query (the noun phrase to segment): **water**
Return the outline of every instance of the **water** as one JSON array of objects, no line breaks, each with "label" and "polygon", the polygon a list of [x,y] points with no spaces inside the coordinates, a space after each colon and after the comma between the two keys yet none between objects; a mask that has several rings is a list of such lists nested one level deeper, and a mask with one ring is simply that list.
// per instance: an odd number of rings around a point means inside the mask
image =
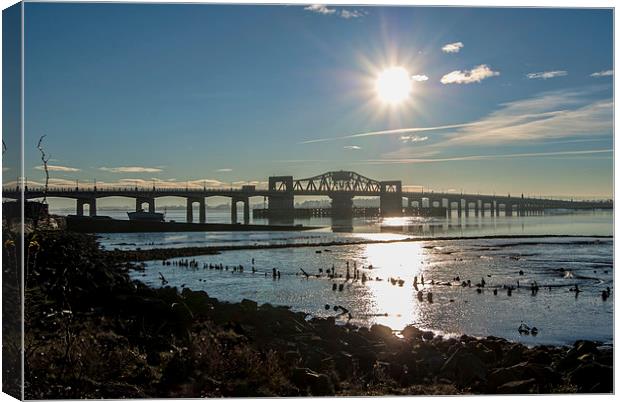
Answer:
[{"label": "water", "polygon": [[[144,272],[133,272],[133,276],[151,286],[161,286],[159,271],[169,280],[169,285],[207,291],[212,297],[233,302],[247,298],[259,302],[283,305],[318,316],[334,316],[333,305],[345,306],[352,315],[351,323],[362,325],[380,323],[398,329],[411,324],[448,335],[465,333],[476,336],[495,335],[529,344],[567,344],[581,338],[613,343],[613,239],[592,236],[610,236],[613,232],[612,213],[598,212],[525,217],[510,217],[454,219],[396,219],[380,221],[363,221],[355,224],[353,233],[334,233],[329,227],[307,232],[262,232],[103,234],[100,242],[107,248],[132,248],[305,243],[309,247],[225,251],[220,254],[194,257],[200,268],[188,268],[151,261]],[[307,279],[300,273],[302,269],[313,276],[334,266],[338,274],[345,276],[347,261],[352,275],[354,265],[372,281],[345,282],[345,278],[330,280],[324,275]],[[537,336],[521,336],[516,330],[522,322],[540,329]],[[356,244],[337,246],[314,246],[318,243],[343,240],[360,242]],[[423,240],[366,245],[365,240],[403,240],[412,238]],[[420,302],[412,280],[423,275],[426,285],[417,285],[423,296]],[[466,238],[481,235],[518,235],[524,237],[482,239]],[[559,237],[527,238],[528,235],[577,235],[582,237]],[[612,296],[604,302],[600,293],[608,287],[612,289]],[[517,286],[517,280],[520,286],[509,297],[504,285]],[[229,270],[208,269],[208,264],[229,266]],[[535,281],[540,290],[533,296],[529,285]],[[280,280],[271,278],[273,267],[281,272]],[[343,291],[332,291],[333,283],[345,285]],[[403,286],[389,282],[390,277],[404,280]],[[476,286],[483,278],[486,283],[479,294]],[[459,286],[462,280],[471,280],[472,287]],[[444,236],[460,237],[452,240],[432,240]],[[232,270],[239,264],[244,266],[244,273]],[[433,304],[427,301],[428,292],[433,292]],[[576,285],[582,291],[577,294],[569,290]],[[252,273],[252,258],[256,272]]]}]

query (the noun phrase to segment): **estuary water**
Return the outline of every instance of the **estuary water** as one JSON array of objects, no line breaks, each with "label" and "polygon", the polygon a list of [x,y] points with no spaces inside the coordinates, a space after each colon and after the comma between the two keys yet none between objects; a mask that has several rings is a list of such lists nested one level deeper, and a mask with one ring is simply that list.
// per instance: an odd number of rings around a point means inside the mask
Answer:
[{"label": "estuary water", "polygon": [[[317,316],[337,316],[339,321],[362,325],[383,324],[397,330],[411,324],[446,335],[498,336],[528,344],[569,344],[581,338],[613,343],[613,214],[608,212],[558,213],[542,216],[516,217],[411,218],[354,221],[352,233],[335,232],[329,225],[329,220],[307,220],[299,223],[322,228],[303,232],[245,232],[105,234],[100,236],[101,245],[108,249],[120,249],[235,245],[241,248],[214,255],[172,259],[169,266],[159,261],[150,261],[143,272],[132,272],[133,277],[151,286],[161,286],[160,273],[169,281],[168,285],[206,291],[221,300],[235,302],[245,299],[285,306]],[[522,323],[538,329],[536,336],[517,332]],[[261,249],[256,246],[271,244],[285,246],[277,249]],[[609,287],[611,296],[604,301],[602,294]],[[356,244],[338,245],[323,245],[340,241]],[[305,247],[284,247],[302,243]],[[351,279],[346,281],[347,265]],[[273,278],[273,269],[281,274]],[[353,280],[357,268],[358,280]],[[185,267],[185,260],[193,261]]]}]

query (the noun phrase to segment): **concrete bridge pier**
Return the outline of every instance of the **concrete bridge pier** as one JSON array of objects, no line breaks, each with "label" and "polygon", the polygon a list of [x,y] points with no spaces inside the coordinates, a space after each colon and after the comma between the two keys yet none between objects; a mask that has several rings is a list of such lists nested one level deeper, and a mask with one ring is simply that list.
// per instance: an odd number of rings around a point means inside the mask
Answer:
[{"label": "concrete bridge pier", "polygon": [[238,199],[233,198],[231,201],[231,223],[234,224],[238,223],[238,218],[237,205]]},{"label": "concrete bridge pier", "polygon": [[145,203],[149,204],[148,205],[148,212],[152,213],[155,212],[155,199],[153,198],[146,198],[142,197],[140,198],[136,198],[136,202],[135,211],[138,212],[142,209],[142,205]]},{"label": "concrete bridge pier", "polygon": [[468,217],[469,217],[469,213],[470,205],[469,200],[465,200],[465,216]]},{"label": "concrete bridge pier", "polygon": [[479,217],[479,213],[480,209],[479,205],[480,201],[478,200],[476,200],[475,203],[475,217]]},{"label": "concrete bridge pier", "polygon": [[245,198],[243,201],[244,205],[243,210],[244,217],[243,215],[244,223],[244,224],[248,225],[250,222],[250,205],[249,198]]},{"label": "concrete bridge pier", "polygon": [[269,178],[269,191],[278,193],[277,194],[268,196],[268,217],[277,221],[281,220],[286,221],[293,220],[294,216],[294,205],[293,182],[293,176],[273,176]]},{"label": "concrete bridge pier", "polygon": [[382,181],[380,184],[380,212],[382,217],[387,217],[402,216],[402,181]]},{"label": "concrete bridge pier", "polygon": [[343,193],[345,194],[335,193],[330,196],[331,202],[332,218],[341,219],[352,219],[353,215],[353,197],[351,194]]},{"label": "concrete bridge pier", "polygon": [[461,218],[462,216],[462,210],[463,200],[461,199],[459,199],[457,203],[457,207],[458,217]]},{"label": "concrete bridge pier", "polygon": [[485,205],[486,205],[484,201],[481,201],[480,210],[481,217],[484,217],[485,215]]},{"label": "concrete bridge pier", "polygon": [[193,203],[199,203],[199,223],[206,223],[206,203],[204,198],[187,198],[186,215],[186,220],[189,224],[193,222]]},{"label": "concrete bridge pier", "polygon": [[77,199],[76,202],[76,215],[79,216],[84,216],[84,205],[88,205],[89,207],[89,216],[96,216],[97,213],[96,208],[96,198],[92,198],[88,199]]},{"label": "concrete bridge pier", "polygon": [[513,210],[513,205],[511,203],[507,203],[506,205],[505,203],[505,216],[512,216]]}]

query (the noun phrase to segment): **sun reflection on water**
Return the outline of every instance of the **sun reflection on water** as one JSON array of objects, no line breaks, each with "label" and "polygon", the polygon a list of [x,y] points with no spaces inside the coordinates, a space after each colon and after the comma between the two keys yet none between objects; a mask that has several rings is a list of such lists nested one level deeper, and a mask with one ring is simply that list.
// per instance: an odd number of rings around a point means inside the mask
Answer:
[{"label": "sun reflection on water", "polygon": [[[370,244],[366,245],[362,252],[362,256],[367,266],[373,268],[366,273],[374,280],[367,282],[369,305],[369,313],[375,316],[375,321],[393,328],[402,328],[407,324],[419,321],[420,313],[420,303],[417,298],[417,292],[413,287],[413,278],[422,274],[425,261],[423,243],[414,243]],[[390,278],[405,280],[403,285],[394,285],[390,282]]]}]

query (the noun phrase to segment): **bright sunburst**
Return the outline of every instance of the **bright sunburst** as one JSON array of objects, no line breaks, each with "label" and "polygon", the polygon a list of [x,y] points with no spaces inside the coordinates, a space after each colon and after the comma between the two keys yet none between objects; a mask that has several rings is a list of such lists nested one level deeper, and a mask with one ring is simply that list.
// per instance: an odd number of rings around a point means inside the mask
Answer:
[{"label": "bright sunburst", "polygon": [[384,102],[392,105],[396,105],[401,103],[409,98],[412,88],[412,84],[409,72],[404,67],[395,66],[383,70],[377,77],[375,86],[378,97]]}]

